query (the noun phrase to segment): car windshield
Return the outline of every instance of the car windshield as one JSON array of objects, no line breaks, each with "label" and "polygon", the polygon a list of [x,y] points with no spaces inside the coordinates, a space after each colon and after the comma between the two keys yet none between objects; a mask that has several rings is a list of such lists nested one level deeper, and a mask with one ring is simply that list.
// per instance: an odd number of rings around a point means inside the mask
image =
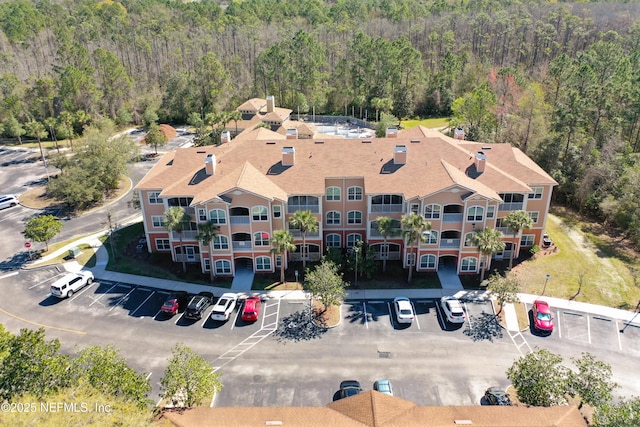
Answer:
[{"label": "car windshield", "polygon": [[412,313],[410,309],[401,309],[400,312],[403,315],[411,315]]},{"label": "car windshield", "polygon": [[551,320],[551,315],[548,313],[538,313],[537,317],[541,320]]}]

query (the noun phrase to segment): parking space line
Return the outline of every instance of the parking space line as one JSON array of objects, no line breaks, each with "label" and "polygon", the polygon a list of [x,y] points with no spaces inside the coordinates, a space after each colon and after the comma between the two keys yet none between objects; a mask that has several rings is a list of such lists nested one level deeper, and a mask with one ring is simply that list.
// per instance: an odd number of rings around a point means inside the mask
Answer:
[{"label": "parking space line", "polygon": [[[464,308],[467,314],[466,317],[468,321],[470,330],[471,329],[473,329],[473,325],[471,319],[471,315],[470,317],[468,307],[466,303],[467,302],[463,302]],[[483,312],[484,314],[484,311]]]},{"label": "parking space line", "polygon": [[[395,325],[391,309],[391,303],[389,302],[387,302],[387,304],[389,315],[389,319],[392,327],[395,329]],[[415,309],[414,312],[415,314]]]},{"label": "parking space line", "polygon": [[120,305],[120,303],[124,301],[129,295],[137,289],[137,287],[133,287],[127,294],[122,297],[118,301],[114,306],[109,309],[109,311],[111,311]]},{"label": "parking space line", "polygon": [[[20,273],[16,271],[16,272],[9,273],[4,275],[0,276],[0,279],[2,279],[14,276],[19,274]],[[27,288],[30,289],[31,289],[31,287]],[[35,284],[34,286],[36,286]]]},{"label": "parking space line", "polygon": [[559,338],[562,338],[561,330],[562,330],[560,326],[560,312],[559,310],[557,311],[556,320],[558,325],[557,330],[558,330],[558,334]]},{"label": "parking space line", "polygon": [[[58,274],[50,278],[44,280],[33,285],[28,288],[29,290],[33,288],[41,285],[54,279],[54,281],[59,277],[63,276],[65,274]],[[8,275],[0,277],[0,279],[5,277],[9,277],[11,275],[16,275],[19,273],[17,272]]]},{"label": "parking space line", "polygon": [[[238,319],[239,314],[240,316],[240,311],[242,310],[238,310],[237,309],[235,318],[231,325],[231,329],[234,329],[234,327]],[[239,306],[238,308],[240,308]]]},{"label": "parking space line", "polygon": [[73,294],[75,295],[74,296],[70,298],[70,302],[72,302],[81,295],[85,292],[95,284],[100,283],[95,281],[91,284],[86,286],[78,292]]},{"label": "parking space line", "polygon": [[622,351],[622,346],[620,329],[618,321],[617,320],[615,321],[616,325],[616,332],[618,340],[619,346],[619,350]]},{"label": "parking space line", "polygon": [[156,293],[157,292],[153,291],[152,292],[136,309],[129,315],[134,316],[137,311]]},{"label": "parking space line", "polygon": [[111,290],[119,285],[119,284],[117,281],[114,285],[105,292],[102,294],[97,299],[93,299],[95,300],[88,306],[90,307],[97,302],[106,294],[111,291]]},{"label": "parking space line", "polygon": [[175,324],[176,324],[183,318],[184,314],[184,312],[182,315],[178,316],[178,317],[174,323]]},{"label": "parking space line", "polygon": [[368,323],[368,319],[367,321],[368,315],[367,317],[366,302],[364,301],[362,302],[363,306],[363,316],[365,323],[365,325],[367,329],[369,328]]},{"label": "parking space line", "polygon": [[419,320],[417,314],[417,312],[414,305],[412,301],[411,302],[412,308],[414,312],[416,323],[419,330],[421,329],[420,327]]},{"label": "parking space line", "polygon": [[586,316],[587,321],[588,339],[588,343],[591,344],[590,321],[589,316]]},{"label": "parking space line", "polygon": [[209,317],[209,314],[205,316],[203,311],[202,316],[203,314],[202,318],[202,322],[201,327],[204,328],[207,321]]},{"label": "parking space line", "polygon": [[443,319],[444,317],[444,315],[440,306],[436,303],[435,305],[436,307],[438,322],[440,326],[443,330],[446,330],[447,329]]}]

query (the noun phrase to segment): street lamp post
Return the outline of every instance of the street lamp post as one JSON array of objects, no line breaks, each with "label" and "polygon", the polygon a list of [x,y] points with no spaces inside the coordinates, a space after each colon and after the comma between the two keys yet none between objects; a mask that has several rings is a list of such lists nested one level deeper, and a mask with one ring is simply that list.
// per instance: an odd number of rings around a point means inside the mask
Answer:
[{"label": "street lamp post", "polygon": [[295,270],[294,273],[296,281],[297,282],[298,282],[299,274],[298,270]]},{"label": "street lamp post", "polygon": [[355,254],[355,288],[357,288],[358,284],[358,256],[359,248],[357,247],[354,248]]},{"label": "street lamp post", "polygon": [[549,275],[551,274],[546,274],[545,278],[545,282],[541,296],[542,295],[544,295],[546,288],[548,282],[551,276]]}]

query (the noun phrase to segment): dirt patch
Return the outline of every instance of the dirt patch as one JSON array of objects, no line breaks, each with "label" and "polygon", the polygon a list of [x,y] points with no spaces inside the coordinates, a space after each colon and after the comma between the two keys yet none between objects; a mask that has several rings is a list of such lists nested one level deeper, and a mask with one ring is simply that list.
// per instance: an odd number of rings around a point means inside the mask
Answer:
[{"label": "dirt patch", "polygon": [[325,311],[324,305],[317,300],[313,300],[312,309],[313,319],[316,324],[320,326],[331,328],[337,326],[340,322],[341,316],[340,309],[340,305],[335,305],[329,306]]}]

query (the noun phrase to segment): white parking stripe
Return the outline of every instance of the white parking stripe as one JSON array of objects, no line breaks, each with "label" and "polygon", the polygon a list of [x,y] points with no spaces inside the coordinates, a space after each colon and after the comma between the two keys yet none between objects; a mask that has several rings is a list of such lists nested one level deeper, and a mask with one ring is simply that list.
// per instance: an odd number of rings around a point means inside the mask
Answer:
[{"label": "white parking stripe", "polygon": [[[33,289],[31,288],[37,287],[47,282],[52,281],[56,281],[54,280],[62,276],[67,273],[61,273],[63,274],[58,274],[50,278],[44,280],[35,284],[35,285],[30,286],[28,289]],[[19,273],[17,272],[16,272],[9,275],[0,277],[0,278],[7,277],[11,275],[15,275]]]},{"label": "white parking stripe", "polygon": [[237,307],[240,308],[236,311],[236,315],[234,320],[231,325],[231,329],[234,329],[234,327],[237,321],[241,311],[241,307]]},{"label": "white parking stripe", "polygon": [[469,324],[469,328],[472,329],[473,327],[471,319],[471,315],[470,317],[469,312],[466,302],[463,302],[464,308],[467,314],[466,316]]},{"label": "white parking stripe", "polygon": [[562,338],[561,332],[560,321],[560,311],[558,310],[556,315],[557,325],[558,334],[559,338]]},{"label": "white parking stripe", "polygon": [[[395,328],[394,317],[392,314],[391,303],[389,302],[387,302],[387,304],[389,315],[389,319],[392,327]],[[397,313],[396,314],[397,316]]]},{"label": "white parking stripe", "polygon": [[[20,273],[18,272],[11,272],[13,273],[9,273],[2,276],[0,276],[0,279],[2,279],[17,275]],[[29,288],[30,290],[33,286]],[[33,285],[36,286],[38,285]]]},{"label": "white parking stripe", "polygon": [[445,330],[447,329],[443,319],[444,319],[444,313],[443,313],[441,308],[437,302],[436,301],[435,307],[436,305],[436,310],[439,315],[437,315],[437,318],[440,325],[443,330]]},{"label": "white parking stripe", "polygon": [[587,320],[588,338],[588,343],[591,344],[590,324],[590,316],[586,315]]},{"label": "white parking stripe", "polygon": [[366,302],[363,301],[362,303],[363,305],[363,315],[365,323],[365,325],[367,329],[369,328],[368,323],[367,317]]},{"label": "white parking stripe", "polygon": [[70,302],[72,302],[81,295],[94,285],[100,283],[95,281],[90,285],[88,285],[86,286],[78,292],[74,294],[74,295],[70,300]]},{"label": "white parking stripe", "polygon": [[616,319],[616,332],[618,340],[619,346],[619,350],[622,351],[622,348],[621,335],[618,321]]},{"label": "white parking stripe", "polygon": [[420,326],[418,316],[417,317],[417,312],[414,305],[412,301],[410,301],[412,306],[413,312],[414,310],[414,315],[418,329],[420,330],[421,329]]},{"label": "white parking stripe", "polygon": [[148,381],[152,374],[152,372],[148,372],[150,373],[146,376],[145,380]]},{"label": "white parking stripe", "polygon": [[109,311],[111,311],[117,307],[133,292],[137,289],[137,287],[133,287],[127,294],[120,298],[116,304],[109,309]]},{"label": "white parking stripe", "polygon": [[137,311],[155,294],[155,291],[153,291],[136,309],[129,315],[134,316]]},{"label": "white parking stripe", "polygon": [[178,316],[175,322],[173,323],[176,324],[177,324],[184,315],[184,312],[182,315]]},{"label": "white parking stripe", "polygon": [[90,307],[97,302],[99,302],[100,298],[101,298],[106,294],[108,293],[113,289],[119,285],[119,284],[117,281],[114,285],[101,295],[97,298],[89,305]]}]

